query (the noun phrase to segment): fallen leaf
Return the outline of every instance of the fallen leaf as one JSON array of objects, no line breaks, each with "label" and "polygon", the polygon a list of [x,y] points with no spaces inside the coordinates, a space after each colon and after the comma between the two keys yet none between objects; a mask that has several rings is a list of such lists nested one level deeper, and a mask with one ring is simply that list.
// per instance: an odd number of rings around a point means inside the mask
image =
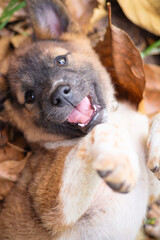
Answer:
[{"label": "fallen leaf", "polygon": [[[11,36],[9,35],[10,36],[5,36],[0,38],[0,73],[4,73],[4,75],[7,71],[9,64],[10,55],[13,53],[13,49],[11,49],[10,42]],[[2,81],[1,79],[0,82]]]},{"label": "fallen leaf", "polygon": [[0,0],[0,16],[1,14],[6,6],[7,6],[10,0],[7,0],[3,1],[5,0]]},{"label": "fallen leaf", "polygon": [[[0,122],[0,149],[6,145],[8,141],[8,136],[5,124],[2,122]],[[1,160],[3,158],[0,158],[0,162]]]},{"label": "fallen leaf", "polygon": [[27,37],[23,35],[19,34],[17,35],[16,35],[12,37],[11,38],[11,42],[15,48],[21,47],[19,46],[22,44],[23,44]]},{"label": "fallen leaf", "polygon": [[19,178],[20,174],[24,168],[27,161],[31,153],[32,152],[27,152],[25,149],[28,147],[26,142],[23,136],[12,127],[7,124],[1,124],[0,147],[0,200],[7,195],[12,188],[13,187],[13,183],[17,181]]},{"label": "fallen leaf", "polygon": [[[14,184],[13,182],[5,179],[0,179],[0,200],[3,200],[6,195],[10,192]],[[0,207],[1,209],[1,204]]]},{"label": "fallen leaf", "polygon": [[22,134],[18,132],[18,131],[8,124],[6,123],[0,122],[0,163],[10,160],[19,161],[23,159],[27,152],[26,149],[28,149],[28,147],[27,143]]},{"label": "fallen leaf", "polygon": [[1,73],[5,74],[7,72],[9,65],[10,58],[13,53],[13,49],[11,48],[9,48],[7,53],[6,54],[5,58],[4,58],[2,62],[1,60],[0,67],[0,72],[1,70],[0,74]]},{"label": "fallen leaf", "polygon": [[0,163],[3,162],[10,160],[10,161],[15,160],[15,161],[19,161],[24,158],[24,153],[20,152],[21,151],[16,151],[15,149],[10,146],[6,145],[8,146],[1,147],[0,150]]},{"label": "fallen leaf", "polygon": [[159,112],[160,112],[160,67],[155,65],[149,65],[145,64],[144,67],[146,79],[146,85],[144,95],[144,99],[145,111],[148,116],[152,116]]},{"label": "fallen leaf", "polygon": [[143,96],[143,93],[145,85],[145,78],[142,59],[139,52],[132,41],[127,34],[123,31],[116,27],[111,24],[111,10],[108,3],[109,17],[107,31],[103,41],[100,41],[95,48],[96,51],[99,55],[101,61],[107,70],[110,74],[117,93],[117,97],[121,99],[127,99],[131,102],[137,105],[141,100]]},{"label": "fallen leaf", "polygon": [[7,55],[10,43],[10,36],[5,36],[1,38],[0,41],[0,62],[3,61],[6,56]]},{"label": "fallen leaf", "polygon": [[10,30],[16,33],[23,35],[23,36],[30,35],[33,33],[33,30],[31,26],[30,27],[29,19],[25,19],[27,20],[21,21],[16,22],[8,27],[9,29]]},{"label": "fallen leaf", "polygon": [[7,36],[11,34],[9,30],[5,28],[3,28],[0,32],[0,37],[2,37]]},{"label": "fallen leaf", "polygon": [[1,164],[0,162],[0,178],[6,179],[14,182],[18,180],[18,176],[21,171],[23,170],[26,163],[27,158],[22,159],[24,160],[18,161],[10,160],[2,162]]},{"label": "fallen leaf", "polygon": [[156,35],[160,36],[160,1],[158,0],[137,0],[117,0],[125,14],[133,23],[151,32]]}]

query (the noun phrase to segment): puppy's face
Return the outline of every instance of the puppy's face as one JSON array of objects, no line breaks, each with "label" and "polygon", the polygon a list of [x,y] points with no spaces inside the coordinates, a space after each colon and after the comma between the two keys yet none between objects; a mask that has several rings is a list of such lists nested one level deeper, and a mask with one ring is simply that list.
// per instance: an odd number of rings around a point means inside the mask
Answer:
[{"label": "puppy's face", "polygon": [[[88,40],[78,36],[64,34],[58,41],[53,39],[49,40],[41,40],[31,44],[24,49],[20,49],[12,59],[10,68],[7,75],[9,91],[9,99],[6,105],[8,112],[12,112],[12,117],[18,126],[25,134],[29,140],[37,141],[36,138],[43,140],[43,138],[50,140],[56,135],[63,137],[76,137],[84,135],[96,125],[103,121],[104,110],[108,105],[109,99],[112,94],[112,87],[108,76],[91,48]],[[39,136],[36,135],[39,131]]]}]

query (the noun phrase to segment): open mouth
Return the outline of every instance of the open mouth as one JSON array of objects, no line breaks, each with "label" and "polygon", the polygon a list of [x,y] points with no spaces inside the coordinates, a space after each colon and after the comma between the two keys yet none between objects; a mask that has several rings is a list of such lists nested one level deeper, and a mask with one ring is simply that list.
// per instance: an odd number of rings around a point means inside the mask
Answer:
[{"label": "open mouth", "polygon": [[74,109],[68,117],[68,122],[73,124],[77,124],[81,127],[86,127],[91,121],[94,118],[99,114],[100,106],[92,104],[90,96],[86,97],[85,97]]}]

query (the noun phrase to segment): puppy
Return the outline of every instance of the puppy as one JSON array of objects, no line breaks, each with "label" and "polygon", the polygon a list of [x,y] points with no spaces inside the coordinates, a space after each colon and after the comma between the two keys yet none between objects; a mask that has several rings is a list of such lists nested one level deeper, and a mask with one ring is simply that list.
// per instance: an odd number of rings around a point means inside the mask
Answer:
[{"label": "puppy", "polygon": [[119,103],[118,111],[113,111],[113,104],[115,100],[113,87],[109,76],[85,37],[77,32],[74,23],[69,17],[65,7],[61,1],[27,0],[29,13],[34,29],[36,39],[33,43],[18,50],[13,57],[6,78],[6,82],[8,89],[6,99],[3,105],[3,120],[9,121],[23,132],[27,140],[34,146],[33,153],[26,166],[19,181],[6,199],[0,214],[0,240],[75,240],[134,240],[141,226],[146,210],[150,188],[149,183],[149,175],[146,165],[146,150],[145,145],[148,129],[148,120],[125,103]]}]

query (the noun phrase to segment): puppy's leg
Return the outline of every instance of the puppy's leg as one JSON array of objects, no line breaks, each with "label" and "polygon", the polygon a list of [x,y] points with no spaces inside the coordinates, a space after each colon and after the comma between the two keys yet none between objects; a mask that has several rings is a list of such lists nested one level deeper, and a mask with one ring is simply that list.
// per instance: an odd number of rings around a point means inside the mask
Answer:
[{"label": "puppy's leg", "polygon": [[148,140],[147,144],[149,149],[149,157],[148,162],[147,164],[151,171],[154,172],[155,176],[159,179],[160,179],[160,114],[159,114],[155,116],[152,121],[151,124]]},{"label": "puppy's leg", "polygon": [[101,182],[101,178],[114,190],[121,192],[128,192],[133,188],[138,178],[139,170],[138,158],[131,145],[127,134],[124,129],[122,130],[116,125],[101,124],[97,126],[84,138],[80,142],[75,148],[71,150],[66,159],[63,174],[62,188],[61,188],[59,196],[62,202],[64,219],[67,225],[71,225],[77,221],[86,211],[90,205],[97,190]]},{"label": "puppy's leg", "polygon": [[139,174],[139,168],[138,157],[134,149],[130,140],[130,137],[128,133],[124,128],[120,127],[116,124],[103,124],[96,128],[95,130],[96,137],[94,142],[91,147],[91,153],[93,157],[93,168],[97,170],[99,174],[104,180],[113,190],[124,193],[129,192],[135,185],[137,181]]},{"label": "puppy's leg", "polygon": [[145,232],[150,236],[155,237],[159,239],[160,239],[160,199],[158,199],[158,200],[154,202],[150,205],[148,209],[147,216],[146,224],[144,226]]}]

